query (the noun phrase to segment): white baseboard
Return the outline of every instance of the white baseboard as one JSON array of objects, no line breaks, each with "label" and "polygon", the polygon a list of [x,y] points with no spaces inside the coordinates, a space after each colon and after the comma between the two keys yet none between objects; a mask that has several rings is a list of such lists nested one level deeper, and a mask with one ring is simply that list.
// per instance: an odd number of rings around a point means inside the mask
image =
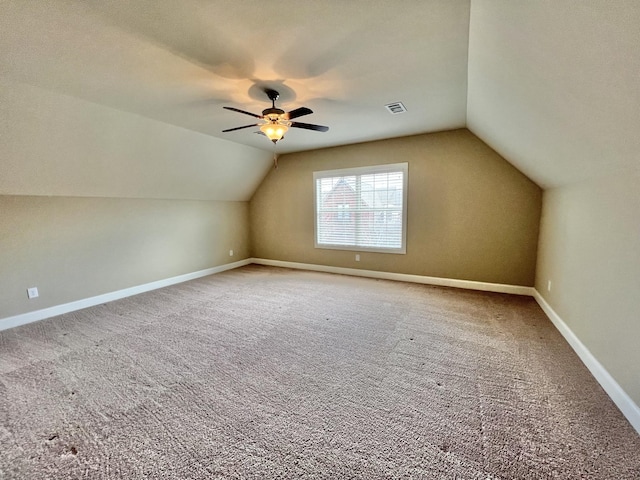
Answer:
[{"label": "white baseboard", "polygon": [[235,262],[144,284],[59,305],[0,319],[0,331],[100,304],[157,289],[228,270],[254,263],[256,264],[317,271],[417,283],[477,290],[533,296],[534,289],[530,287],[508,285],[433,277],[338,267],[254,258],[250,258]]},{"label": "white baseboard", "polygon": [[115,300],[142,293],[191,280],[213,274],[247,265],[251,263],[251,259],[246,259],[210,268],[161,280],[156,281],[120,290],[59,305],[30,312],[0,319],[0,330],[4,330],[37,321]]},{"label": "white baseboard", "polygon": [[543,298],[535,288],[529,287],[451,279],[445,278],[384,272],[292,262],[255,258],[250,261],[255,264],[316,271],[366,277],[410,282],[485,291],[533,296],[554,325],[563,336],[594,377],[618,407],[636,431],[640,434],[640,409],[622,388]]},{"label": "white baseboard", "polygon": [[467,289],[503,293],[522,295],[533,296],[534,288],[530,287],[472,281],[398,273],[385,272],[339,267],[274,260],[257,258],[251,258],[252,263],[264,265],[341,274],[407,282]]},{"label": "white baseboard", "polygon": [[558,330],[573,349],[591,373],[627,419],[636,431],[640,434],[640,408],[629,396],[595,357],[551,307],[536,289],[534,291],[534,297],[540,306]]},{"label": "white baseboard", "polygon": [[255,264],[307,270],[400,281],[484,291],[533,296],[546,314],[599,383],[621,411],[636,431],[640,434],[640,407],[636,404],[551,307],[535,288],[531,287],[481,282],[415,275],[357,269],[255,258],[251,258],[157,281],[43,309],[0,319],[0,331],[115,300],[233,269],[253,263]]}]

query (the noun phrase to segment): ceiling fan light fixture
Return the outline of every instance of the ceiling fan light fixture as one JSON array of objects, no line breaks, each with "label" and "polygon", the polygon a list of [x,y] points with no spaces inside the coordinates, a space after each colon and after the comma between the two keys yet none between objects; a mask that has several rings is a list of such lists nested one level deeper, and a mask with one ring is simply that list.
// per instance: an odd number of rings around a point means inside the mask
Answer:
[{"label": "ceiling fan light fixture", "polygon": [[287,112],[275,106],[275,100],[280,96],[277,91],[270,89],[263,89],[272,102],[272,106],[262,111],[262,115],[260,115],[236,108],[224,106],[223,108],[263,120],[264,123],[253,124],[222,130],[222,132],[230,132],[247,128],[258,126],[261,131],[255,133],[262,133],[275,144],[277,141],[281,140],[290,127],[298,128],[323,132],[329,131],[329,127],[293,121],[292,120],[306,115],[313,114],[312,110],[306,107],[299,107],[291,111]]},{"label": "ceiling fan light fixture", "polygon": [[276,123],[266,123],[268,124],[261,125],[260,129],[271,141],[275,143],[280,140],[281,140],[284,135],[288,130],[288,126],[282,124]]}]

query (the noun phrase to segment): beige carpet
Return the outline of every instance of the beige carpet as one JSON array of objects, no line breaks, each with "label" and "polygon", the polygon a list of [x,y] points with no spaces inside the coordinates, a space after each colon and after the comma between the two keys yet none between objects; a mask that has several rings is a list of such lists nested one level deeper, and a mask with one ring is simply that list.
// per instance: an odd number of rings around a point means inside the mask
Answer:
[{"label": "beige carpet", "polygon": [[503,479],[640,479],[640,439],[531,298],[255,266],[250,266],[6,331],[0,333],[0,479],[81,479],[344,478]]}]

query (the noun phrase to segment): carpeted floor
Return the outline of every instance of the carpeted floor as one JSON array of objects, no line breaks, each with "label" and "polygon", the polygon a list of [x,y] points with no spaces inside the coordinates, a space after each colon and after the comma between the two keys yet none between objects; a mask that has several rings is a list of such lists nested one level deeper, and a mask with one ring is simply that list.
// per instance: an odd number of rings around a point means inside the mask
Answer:
[{"label": "carpeted floor", "polygon": [[359,478],[484,479],[640,479],[640,439],[531,298],[256,266],[250,266],[53,318],[0,333],[0,479],[191,479]]}]

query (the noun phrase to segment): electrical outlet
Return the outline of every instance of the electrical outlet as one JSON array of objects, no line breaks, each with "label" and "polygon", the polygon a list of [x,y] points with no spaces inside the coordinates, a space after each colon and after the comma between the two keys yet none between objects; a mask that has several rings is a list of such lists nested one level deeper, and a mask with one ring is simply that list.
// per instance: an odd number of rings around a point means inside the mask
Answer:
[{"label": "electrical outlet", "polygon": [[39,295],[39,293],[37,287],[32,287],[27,289],[27,294],[29,299],[37,298]]},{"label": "electrical outlet", "polygon": [[547,289],[549,293],[551,290],[551,280],[548,280],[548,282]]},{"label": "electrical outlet", "polygon": [[359,261],[358,262],[360,261],[360,256],[361,255],[357,254],[355,256],[355,261]]},{"label": "electrical outlet", "polygon": [[233,250],[229,250],[229,256],[233,256],[234,252]]}]

